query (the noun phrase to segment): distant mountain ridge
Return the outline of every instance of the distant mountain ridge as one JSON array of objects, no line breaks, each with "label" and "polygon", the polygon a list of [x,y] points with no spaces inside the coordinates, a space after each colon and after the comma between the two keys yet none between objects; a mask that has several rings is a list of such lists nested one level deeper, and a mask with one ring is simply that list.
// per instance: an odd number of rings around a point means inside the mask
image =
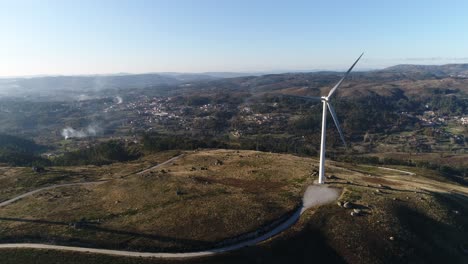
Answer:
[{"label": "distant mountain ridge", "polygon": [[[190,92],[231,90],[246,91],[251,93],[276,91],[304,95],[319,95],[337,82],[344,73],[337,71],[314,71],[310,72],[297,72],[273,74],[223,72],[189,73],[170,72],[164,73],[130,74],[123,73],[108,75],[54,76],[48,76],[25,78],[0,78],[0,98],[19,97],[30,100],[86,100],[92,98],[99,98],[121,93],[125,94],[125,90],[146,88],[172,91],[181,89]],[[418,65],[402,64],[378,70],[352,72],[350,77],[344,86],[352,89],[343,89],[341,93],[348,93],[352,96],[368,91],[381,91],[385,93],[391,88],[396,87],[413,91],[434,87],[467,90],[465,84],[468,80],[468,64],[424,65]],[[457,79],[442,83],[438,83],[437,79]],[[420,81],[417,84],[408,82]]]},{"label": "distant mountain ridge", "polygon": [[51,76],[47,76],[26,78],[6,78],[0,79],[0,96],[11,96],[20,97],[24,96],[45,97],[51,97],[55,96],[73,98],[80,94],[95,93],[104,90],[112,89],[143,88],[155,86],[175,86],[183,83],[200,81],[215,80],[220,78],[204,74],[169,74],[149,73],[147,74],[126,74],[104,75]]},{"label": "distant mountain ridge", "polygon": [[415,73],[424,74],[432,74],[438,76],[466,77],[468,77],[468,64],[456,64],[434,65],[420,65],[404,64],[400,64],[402,65],[397,65],[386,68],[380,71],[400,73],[408,73],[417,74]]},{"label": "distant mountain ridge", "polygon": [[[435,92],[443,90],[452,95],[457,94],[468,94],[468,64],[451,64],[442,66],[430,65],[398,65],[380,70],[364,71],[356,71],[351,73],[339,92],[341,96],[353,97],[357,98],[376,94],[384,96],[399,96],[404,95],[429,96]],[[185,95],[204,93],[209,94],[233,92],[238,93],[246,93],[242,96],[257,95],[267,93],[318,96],[325,95],[338,81],[345,73],[334,71],[321,71],[319,72],[310,72],[271,74],[256,76],[247,76],[221,79],[205,82],[195,82],[181,92]]]}]

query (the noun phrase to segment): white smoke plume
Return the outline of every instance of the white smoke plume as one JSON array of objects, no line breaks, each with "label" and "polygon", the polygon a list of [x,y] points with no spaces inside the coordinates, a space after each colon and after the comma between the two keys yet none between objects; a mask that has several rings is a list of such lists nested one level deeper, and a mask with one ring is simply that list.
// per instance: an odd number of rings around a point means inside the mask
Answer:
[{"label": "white smoke plume", "polygon": [[94,98],[90,96],[85,94],[80,94],[79,96],[78,94],[77,100],[80,101],[84,101],[89,100]]},{"label": "white smoke plume", "polygon": [[120,96],[116,96],[115,100],[116,99],[117,100],[117,104],[121,104],[123,101],[122,97]]},{"label": "white smoke plume", "polygon": [[78,130],[74,129],[71,127],[67,127],[63,129],[61,134],[65,139],[74,138],[82,138],[91,136],[95,136],[100,133],[102,129],[99,126],[95,125],[89,125],[86,129]]}]

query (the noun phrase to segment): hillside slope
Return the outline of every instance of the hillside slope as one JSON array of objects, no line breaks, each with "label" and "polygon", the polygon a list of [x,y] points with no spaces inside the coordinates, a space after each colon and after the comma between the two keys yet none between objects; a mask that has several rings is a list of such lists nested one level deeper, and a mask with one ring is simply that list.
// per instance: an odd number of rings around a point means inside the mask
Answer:
[{"label": "hillside slope", "polygon": [[[114,177],[111,170],[106,177],[112,180],[94,187],[64,188],[37,194],[0,209],[1,240],[6,241],[25,241],[153,251],[184,251],[207,247],[228,238],[253,230],[285,214],[295,207],[303,190],[313,179],[309,174],[317,161],[312,159],[250,151],[211,150],[209,151],[189,152],[182,158],[141,174],[131,173]],[[329,162],[327,185],[343,190],[339,206],[334,203],[309,210],[292,228],[278,236],[255,247],[251,247],[218,256],[183,261],[193,263],[310,263],[311,259],[330,263],[438,263],[446,261],[450,263],[467,263],[468,225],[468,188],[448,180],[433,171],[414,168],[396,167],[392,170],[365,165]],[[1,250],[5,263],[20,259],[25,263],[144,263],[168,263],[160,259],[138,259],[53,251],[13,250]],[[67,223],[76,223],[74,228]]]}]

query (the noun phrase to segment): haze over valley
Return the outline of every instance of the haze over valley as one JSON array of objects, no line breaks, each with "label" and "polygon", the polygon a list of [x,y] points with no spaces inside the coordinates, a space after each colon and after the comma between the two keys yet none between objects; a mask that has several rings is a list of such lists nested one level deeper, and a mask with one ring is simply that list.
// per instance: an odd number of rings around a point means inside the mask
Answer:
[{"label": "haze over valley", "polygon": [[464,35],[468,5],[461,1],[438,2],[428,1],[378,3],[374,1],[335,2],[207,1],[30,1],[5,1],[0,9],[0,26],[3,38],[0,46],[0,263],[133,263],[468,263],[468,42]]}]

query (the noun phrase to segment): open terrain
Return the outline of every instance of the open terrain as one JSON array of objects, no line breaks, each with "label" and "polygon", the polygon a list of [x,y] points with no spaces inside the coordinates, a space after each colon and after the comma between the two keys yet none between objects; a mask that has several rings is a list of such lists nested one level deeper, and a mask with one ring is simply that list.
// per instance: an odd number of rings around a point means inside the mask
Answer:
[{"label": "open terrain", "polygon": [[[289,216],[301,203],[302,194],[315,178],[310,175],[318,161],[314,159],[252,151],[208,150],[185,153],[177,159],[150,170],[152,161],[159,163],[179,153],[165,153],[135,161],[99,167],[79,167],[88,180],[106,179],[104,183],[87,186],[68,186],[39,192],[0,209],[0,239],[4,242],[28,242],[153,252],[187,252],[206,249],[231,243],[254,231],[268,229],[274,221]],[[397,262],[426,263],[467,263],[468,188],[444,177],[435,171],[415,167],[389,166],[393,170],[367,165],[331,162],[327,164],[329,177],[327,185],[343,191],[337,203],[308,209],[292,227],[279,235],[258,245],[211,257],[197,258],[183,261],[194,263],[242,263],[276,263],[307,262],[312,258],[322,261],[357,263],[393,263]],[[25,249],[1,249],[2,261],[6,263],[84,263],[158,263],[175,262],[162,259],[144,259],[109,256],[98,254]],[[11,172],[4,178],[14,178],[16,174]],[[64,170],[79,170],[66,166]],[[84,180],[76,176],[73,182]],[[41,177],[36,174],[22,177]],[[358,216],[350,215],[356,209]],[[17,194],[4,194],[10,198]]]},{"label": "open terrain", "polygon": [[[292,213],[300,204],[305,187],[311,183],[310,173],[311,165],[308,159],[285,155],[280,159],[278,154],[272,154],[249,151],[238,152],[234,151],[218,150],[188,153],[179,158],[156,168],[141,170],[144,166],[136,166],[132,168],[135,173],[122,175],[122,168],[114,175],[109,167],[87,172],[104,181],[99,184],[64,186],[39,192],[0,209],[0,215],[2,228],[1,239],[5,242],[52,242],[60,244],[132,250],[163,251],[185,251],[203,249],[223,245],[227,239],[252,232],[280,218]],[[96,175],[109,170],[109,175],[103,178]]]}]

